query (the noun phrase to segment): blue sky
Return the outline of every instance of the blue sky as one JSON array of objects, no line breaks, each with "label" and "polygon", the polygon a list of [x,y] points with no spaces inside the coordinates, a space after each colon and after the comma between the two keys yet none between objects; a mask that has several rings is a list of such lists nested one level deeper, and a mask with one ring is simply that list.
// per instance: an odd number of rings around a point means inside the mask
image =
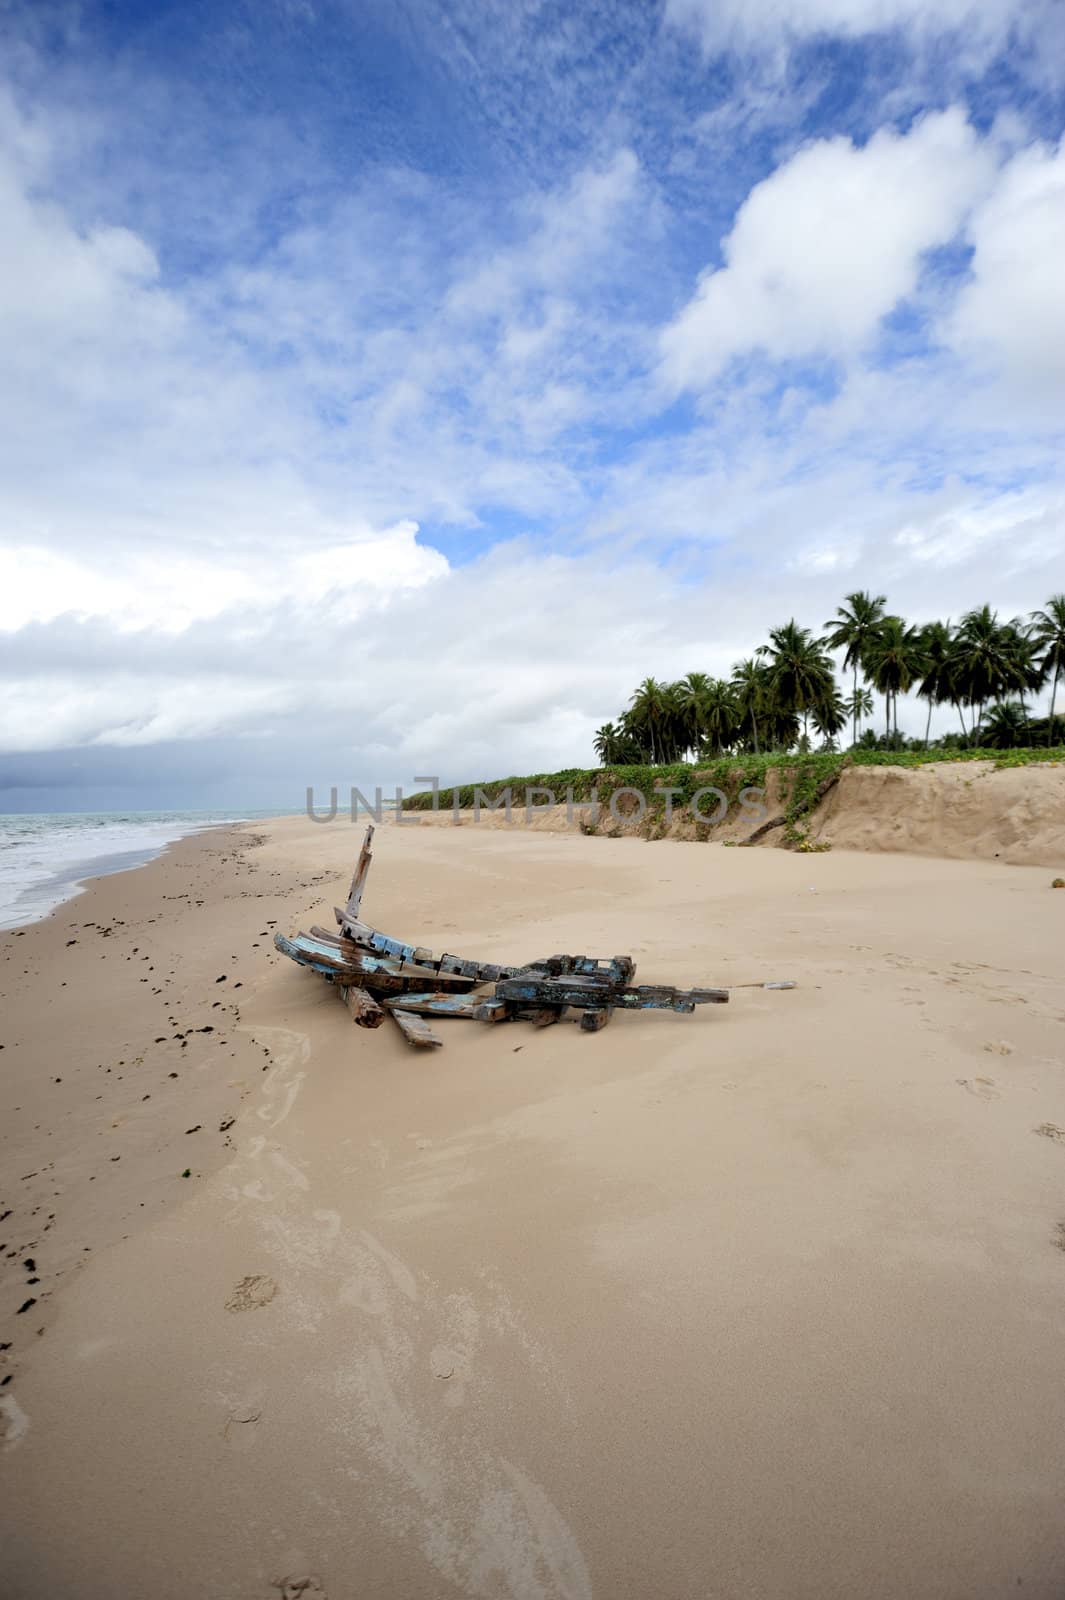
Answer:
[{"label": "blue sky", "polygon": [[55,5],[0,6],[0,806],[299,803],[305,785],[482,776],[587,761],[595,725],[616,713],[639,678],[727,668],[788,616],[820,625],[850,588],[874,587],[915,621],[989,601],[1011,615],[1064,588],[1065,238],[1065,16],[1053,0],[693,0],[565,6],[522,0]]}]

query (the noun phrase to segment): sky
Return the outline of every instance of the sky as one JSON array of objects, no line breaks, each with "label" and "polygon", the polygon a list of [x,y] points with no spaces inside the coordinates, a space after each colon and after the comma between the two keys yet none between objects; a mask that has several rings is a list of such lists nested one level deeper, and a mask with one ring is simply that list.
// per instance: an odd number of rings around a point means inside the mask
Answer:
[{"label": "sky", "polygon": [[[591,763],[595,727],[619,713],[641,678],[726,671],[789,617],[819,629],[849,590],[871,588],[914,623],[988,603],[1009,618],[1065,587],[1065,0],[85,0],[0,0],[0,811],[302,805],[306,788],[482,779]],[[922,734],[925,709],[910,701],[899,723]]]}]

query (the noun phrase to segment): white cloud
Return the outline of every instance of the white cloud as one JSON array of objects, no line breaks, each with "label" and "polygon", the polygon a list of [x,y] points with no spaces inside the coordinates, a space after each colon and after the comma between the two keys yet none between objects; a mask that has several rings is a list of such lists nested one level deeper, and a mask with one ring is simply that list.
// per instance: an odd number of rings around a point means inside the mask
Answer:
[{"label": "white cloud", "polygon": [[990,364],[1005,375],[1012,391],[1060,408],[1065,404],[1065,143],[1054,149],[1039,144],[1018,152],[1006,166],[996,186],[977,208],[967,231],[973,247],[970,277],[944,327],[944,335],[960,351]]},{"label": "white cloud", "polygon": [[661,335],[662,375],[672,388],[699,388],[714,380],[732,358],[757,349],[777,360],[808,356],[855,356],[873,336],[881,320],[917,286],[923,253],[954,238],[967,212],[990,182],[995,167],[989,147],[980,141],[958,109],[923,117],[905,135],[884,128],[860,148],[844,137],[810,143],[749,193],[723,246],[725,266],[705,272],[692,299]]},{"label": "white cloud", "polygon": [[104,745],[119,748],[134,748],[169,741],[237,735],[251,727],[268,729],[284,713],[293,711],[302,698],[291,684],[255,683],[235,674],[209,673],[172,678],[109,671],[95,681],[84,674],[73,676],[53,673],[17,679],[0,685],[0,746],[11,752],[36,752],[69,746]]},{"label": "white cloud", "polygon": [[[108,567],[34,546],[0,547],[0,630],[9,632],[62,617],[74,622],[101,620],[122,632],[149,628],[173,635],[231,612],[268,613],[282,597],[287,606],[320,618],[328,611],[347,624],[391,596],[435,581],[450,570],[445,556],[417,542],[417,524],[407,522],[379,532],[366,528],[336,543],[320,542],[314,550],[280,549],[196,558],[176,549],[162,566],[157,557],[130,551],[120,565]],[[328,539],[328,530],[318,529],[318,540]]]},{"label": "white cloud", "polygon": [[922,37],[963,29],[966,49],[1000,48],[1013,29],[1024,39],[1045,24],[1053,9],[1045,0],[667,0],[666,14],[671,23],[698,31],[706,51],[786,43],[791,39],[823,34],[853,38],[898,28]]}]

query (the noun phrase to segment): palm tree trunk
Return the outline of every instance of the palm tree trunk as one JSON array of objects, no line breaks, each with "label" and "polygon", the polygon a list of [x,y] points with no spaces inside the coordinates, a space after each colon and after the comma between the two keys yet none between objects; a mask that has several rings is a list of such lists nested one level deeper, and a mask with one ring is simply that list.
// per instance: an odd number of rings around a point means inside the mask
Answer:
[{"label": "palm tree trunk", "polygon": [[933,703],[930,695],[928,707],[928,715],[926,721],[926,730],[924,746],[927,751],[929,745],[930,725]]},{"label": "palm tree trunk", "polygon": [[858,731],[857,677],[858,669],[856,660],[854,664],[853,681],[852,716],[852,745],[856,747],[858,735]]},{"label": "palm tree trunk", "polygon": [[1060,669],[1060,657],[1056,647],[1055,652],[1055,670],[1053,679],[1048,732],[1048,747],[1053,743],[1054,735],[1054,723],[1056,698]]}]

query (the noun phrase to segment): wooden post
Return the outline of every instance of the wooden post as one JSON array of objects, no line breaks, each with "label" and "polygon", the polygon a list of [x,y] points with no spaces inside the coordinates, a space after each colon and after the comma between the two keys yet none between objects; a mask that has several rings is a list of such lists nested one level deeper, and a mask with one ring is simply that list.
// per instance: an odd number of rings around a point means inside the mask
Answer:
[{"label": "wooden post", "polygon": [[366,990],[354,985],[339,985],[339,992],[354,1021],[358,1026],[366,1028],[376,1028],[384,1021],[385,1012],[375,999]]}]

